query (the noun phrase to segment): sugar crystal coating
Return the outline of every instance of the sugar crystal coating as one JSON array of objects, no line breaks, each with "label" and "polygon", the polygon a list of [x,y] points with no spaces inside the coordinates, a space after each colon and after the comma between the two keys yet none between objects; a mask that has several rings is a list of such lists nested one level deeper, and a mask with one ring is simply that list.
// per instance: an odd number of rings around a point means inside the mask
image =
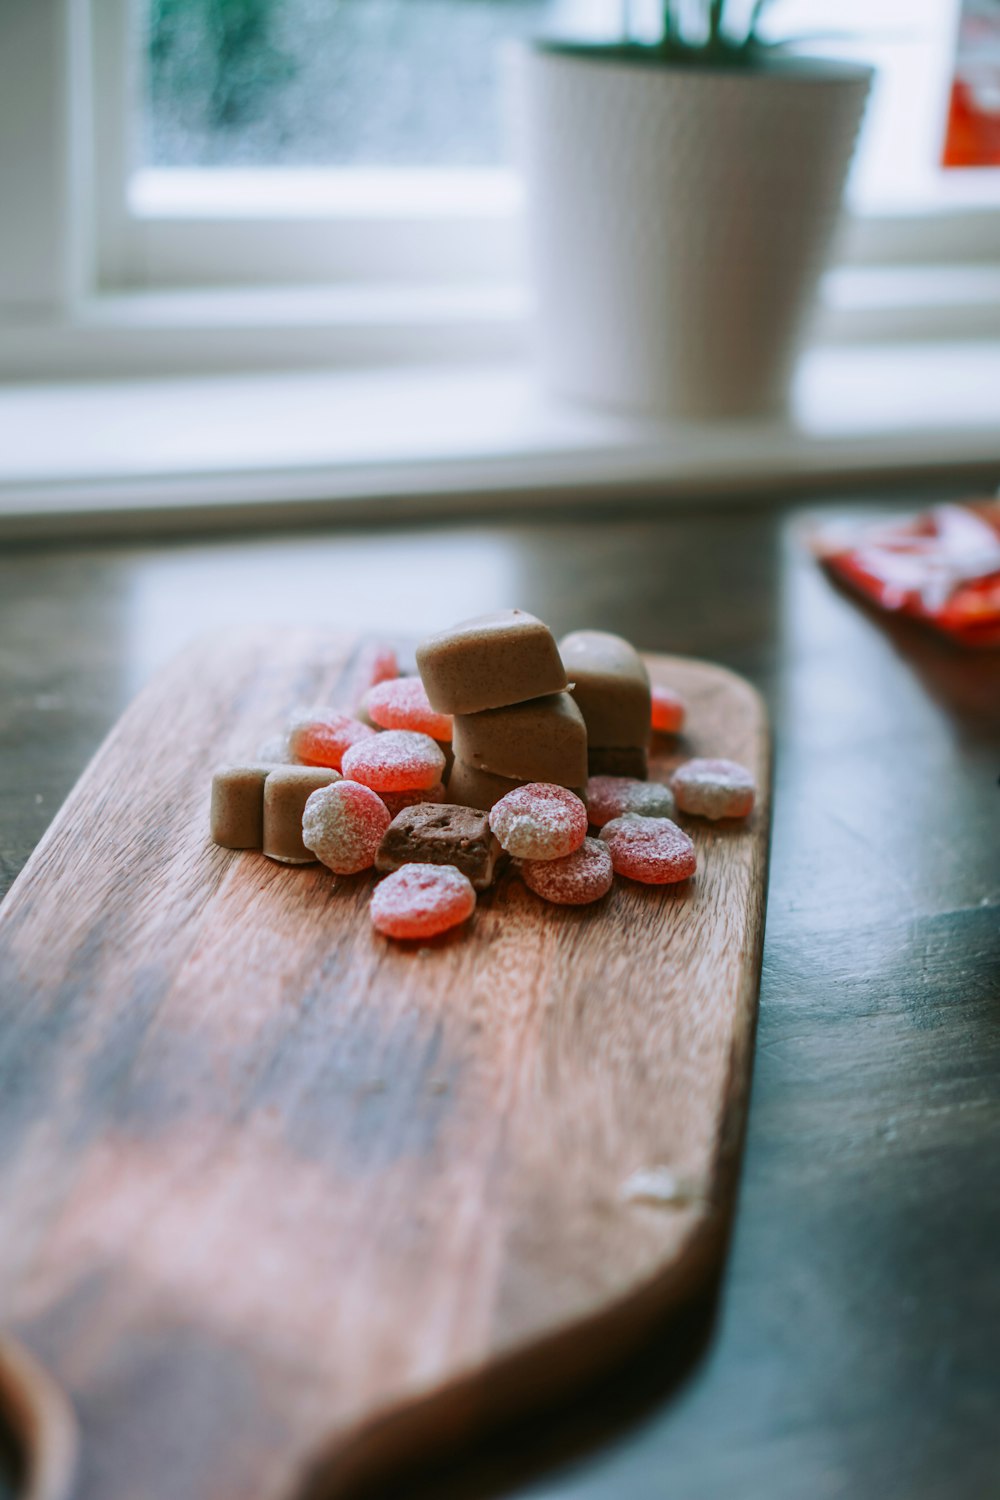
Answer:
[{"label": "sugar crystal coating", "polygon": [[400,792],[431,788],[441,782],[445,766],[445,755],[433,739],[425,734],[404,730],[388,730],[354,744],[343,755],[343,770],[345,775],[377,791]]},{"label": "sugar crystal coating", "polygon": [[676,811],[675,800],[670,788],[660,783],[643,781],[627,777],[597,775],[590,778],[587,785],[587,802],[590,823],[600,828],[613,819],[632,813],[648,817],[673,818]]},{"label": "sugar crystal coating", "polygon": [[390,874],[376,887],[371,899],[370,914],[373,925],[381,934],[400,939],[430,938],[463,922],[472,914],[476,903],[475,891],[467,876],[452,865],[410,863]]},{"label": "sugar crystal coating", "polygon": [[385,729],[406,729],[426,734],[439,741],[451,741],[453,722],[451,714],[440,713],[431,707],[421,680],[417,676],[384,681],[371,687],[364,700],[364,707],[373,723]]},{"label": "sugar crystal coating", "polygon": [[639,882],[651,884],[666,884],[685,880],[696,872],[695,848],[689,836],[668,819],[644,817],[628,814],[606,824],[600,834],[601,839],[607,844],[616,873]]},{"label": "sugar crystal coating", "polygon": [[504,849],[516,858],[544,861],[564,857],[580,847],[587,835],[588,823],[587,810],[580,798],[564,787],[546,783],[531,782],[516,788],[499,800],[490,811],[490,826]]},{"label": "sugar crystal coating", "polygon": [[535,893],[551,903],[566,905],[584,905],[601,899],[611,888],[614,876],[613,862],[607,845],[598,839],[586,837],[578,849],[565,856],[549,860],[523,860],[519,867],[524,883]]},{"label": "sugar crystal coating", "polygon": [[685,813],[713,819],[746,817],[754,806],[756,787],[753,775],[744,765],[725,759],[697,758],[685,763],[674,772],[671,782],[678,808]]},{"label": "sugar crystal coating", "polygon": [[288,732],[288,748],[293,759],[300,764],[329,767],[340,770],[344,753],[351,746],[375,735],[375,731],[355,718],[332,708],[317,708],[296,716],[291,722]]},{"label": "sugar crystal coating", "polygon": [[306,802],[302,820],[302,838],[305,845],[321,862],[337,874],[353,874],[372,866],[379,843],[390,821],[389,812],[377,794],[368,788],[350,780],[342,780],[312,793]]},{"label": "sugar crystal coating", "polygon": [[659,685],[652,685],[651,727],[659,733],[678,733],[683,727],[686,715],[686,706],[684,700],[670,689]]}]

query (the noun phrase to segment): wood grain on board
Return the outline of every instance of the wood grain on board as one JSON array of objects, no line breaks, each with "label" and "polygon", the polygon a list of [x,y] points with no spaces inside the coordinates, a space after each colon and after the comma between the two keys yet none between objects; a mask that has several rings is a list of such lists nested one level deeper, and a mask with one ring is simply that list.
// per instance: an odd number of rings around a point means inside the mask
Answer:
[{"label": "wood grain on board", "polygon": [[763,706],[749,685],[718,667],[673,658],[648,658],[654,678],[677,687],[692,705],[686,740],[661,743],[660,769],[692,753],[724,754],[754,766],[763,792],[749,826],[689,824],[698,848],[698,878],[677,889],[619,883],[597,908],[552,909],[509,874],[480,904],[469,928],[422,945],[389,945],[369,928],[369,875],[336,879],[321,867],[289,868],[212,846],[206,835],[208,780],[215,763],[251,752],[302,701],[354,702],[368,647],[309,633],[218,638],[180,658],[131,706],[77,786],[0,911],[0,1126],[6,1146],[0,1165],[0,1320],[69,1392],[81,1425],[80,1500],[275,1497],[345,1493],[361,1474],[577,1384],[639,1342],[652,1320],[706,1284],[723,1254],[745,1111],[762,939],[768,831],[769,746]]}]

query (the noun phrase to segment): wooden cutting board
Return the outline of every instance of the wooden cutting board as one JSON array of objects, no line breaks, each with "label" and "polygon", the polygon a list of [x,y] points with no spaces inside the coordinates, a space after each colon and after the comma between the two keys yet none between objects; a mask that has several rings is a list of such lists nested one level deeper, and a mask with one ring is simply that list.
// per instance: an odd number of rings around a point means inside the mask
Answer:
[{"label": "wooden cutting board", "polygon": [[132,705],[85,773],[0,910],[0,1322],[70,1396],[83,1435],[76,1493],[84,1500],[231,1500],[344,1494],[359,1477],[578,1384],[625,1353],[716,1272],[725,1243],[746,1106],[762,940],[768,836],[769,749],[764,706],[746,682],[713,665],[651,656],[650,672],[690,700],[690,732],[672,757],[719,753],[752,765],[764,790],[748,827],[691,823],[699,875],[680,889],[618,883],[604,904],[577,910],[546,906],[510,874],[480,902],[470,928],[419,946],[386,944],[368,924],[369,876],[335,879],[321,867],[288,868],[208,842],[207,789],[214,764],[249,753],[303,701],[354,703],[371,648],[364,643],[274,632],[208,642],[175,662]]}]

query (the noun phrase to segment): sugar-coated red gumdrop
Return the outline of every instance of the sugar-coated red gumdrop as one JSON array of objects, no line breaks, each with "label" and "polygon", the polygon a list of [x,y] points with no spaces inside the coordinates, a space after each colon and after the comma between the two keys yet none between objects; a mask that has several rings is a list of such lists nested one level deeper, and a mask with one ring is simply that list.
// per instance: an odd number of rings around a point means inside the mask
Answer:
[{"label": "sugar-coated red gumdrop", "polygon": [[549,860],[523,860],[519,867],[524,883],[540,897],[554,904],[583,905],[599,900],[610,890],[615,875],[609,848],[598,839],[586,837],[578,849],[565,856]]},{"label": "sugar-coated red gumdrop", "polygon": [[373,653],[368,674],[369,686],[373,686],[399,677],[399,667],[396,652],[391,646],[379,646]]},{"label": "sugar-coated red gumdrop", "polygon": [[489,816],[490,827],[503,848],[515,858],[543,861],[560,858],[580,847],[587,835],[588,823],[587,810],[580,798],[564,787],[546,783],[527,783],[508,793],[493,806]]},{"label": "sugar-coated red gumdrop", "polygon": [[433,787],[440,783],[445,766],[445,755],[433,738],[424,734],[403,730],[389,730],[379,733],[372,732],[370,737],[351,746],[344,754],[342,768],[345,775],[379,792],[410,791]]},{"label": "sugar-coated red gumdrop", "polygon": [[372,867],[379,843],[391,820],[389,811],[377,794],[361,784],[348,780],[342,780],[312,793],[306,802],[303,814],[303,843],[325,865],[337,874],[352,874]]},{"label": "sugar-coated red gumdrop", "polygon": [[445,786],[440,782],[432,787],[399,792],[382,791],[378,794],[393,817],[404,808],[424,803],[442,803],[447,800]]},{"label": "sugar-coated red gumdrop", "polygon": [[451,715],[438,712],[431,707],[421,680],[417,676],[382,682],[370,689],[364,700],[365,709],[372,722],[385,729],[406,729],[426,734],[438,741],[451,741],[453,721]]},{"label": "sugar-coated red gumdrop", "polygon": [[686,715],[686,704],[680,696],[668,688],[653,684],[651,691],[652,704],[651,713],[651,723],[653,730],[662,733],[677,733],[682,729]]},{"label": "sugar-coated red gumdrop", "polygon": [[401,939],[420,939],[432,937],[465,921],[473,912],[476,902],[475,891],[467,876],[454,866],[411,863],[390,874],[376,887],[371,899],[370,912],[373,925],[383,935]]},{"label": "sugar-coated red gumdrop", "polygon": [[695,847],[688,835],[669,819],[643,817],[629,814],[605,824],[600,836],[607,844],[616,873],[639,882],[653,884],[667,884],[685,880],[696,873]]},{"label": "sugar-coated red gumdrop", "polygon": [[374,737],[376,732],[355,718],[331,708],[317,708],[294,718],[288,730],[288,751],[294,761],[301,764],[341,769],[343,755],[349,747],[365,739]]},{"label": "sugar-coated red gumdrop", "polygon": [[587,786],[587,804],[589,820],[592,825],[601,827],[611,820],[629,813],[650,817],[673,817],[676,811],[673,793],[663,784],[626,777],[600,775],[589,778]]},{"label": "sugar-coated red gumdrop", "polygon": [[742,818],[752,812],[756,789],[754,776],[744,765],[725,759],[697,758],[686,762],[674,772],[671,782],[678,808],[685,813],[715,820],[725,818]]}]

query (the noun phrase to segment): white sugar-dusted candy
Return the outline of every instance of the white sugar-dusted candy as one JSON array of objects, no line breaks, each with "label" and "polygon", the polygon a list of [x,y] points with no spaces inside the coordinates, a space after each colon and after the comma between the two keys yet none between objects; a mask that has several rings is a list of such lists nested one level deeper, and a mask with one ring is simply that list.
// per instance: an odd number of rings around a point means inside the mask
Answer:
[{"label": "white sugar-dusted candy", "polygon": [[306,801],[302,819],[302,837],[304,845],[325,865],[337,874],[353,874],[372,866],[380,842],[390,822],[389,811],[378,795],[368,788],[350,780],[341,780],[313,792]]},{"label": "white sugar-dusted candy", "polygon": [[754,806],[756,787],[753,775],[744,765],[725,759],[697,758],[684,763],[674,773],[671,783],[678,809],[684,813],[714,820],[746,817]]},{"label": "white sugar-dusted candy", "polygon": [[527,783],[509,792],[494,805],[489,814],[489,823],[502,848],[516,858],[539,860],[556,859],[571,853],[585,841],[588,825],[587,810],[580,798],[562,786],[545,783]]}]

